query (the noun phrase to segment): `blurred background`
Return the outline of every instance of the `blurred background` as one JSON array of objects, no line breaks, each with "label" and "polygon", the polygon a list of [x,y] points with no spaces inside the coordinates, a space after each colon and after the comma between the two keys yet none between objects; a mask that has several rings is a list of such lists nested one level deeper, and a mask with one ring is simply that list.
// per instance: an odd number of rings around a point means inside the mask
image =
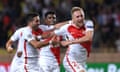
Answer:
[{"label": "blurred background", "polygon": [[[86,67],[87,67],[88,72],[120,72],[120,30],[120,0],[0,0],[0,32],[1,30],[0,37],[0,72],[8,72],[9,68],[9,65],[15,52],[11,54],[8,54],[5,49],[5,43],[14,32],[17,29],[22,26],[22,22],[20,22],[21,18],[26,14],[30,12],[39,12],[41,18],[41,22],[42,22],[44,17],[42,16],[49,10],[53,10],[56,12],[57,18],[57,22],[63,22],[61,21],[71,20],[70,11],[73,6],[78,6],[83,8],[85,12],[86,18],[87,19],[91,19],[94,23],[95,29],[95,33],[93,38],[92,51],[90,56],[88,59]],[[63,57],[66,49],[62,48],[61,49],[61,61]],[[60,71],[63,72],[65,71]]]}]

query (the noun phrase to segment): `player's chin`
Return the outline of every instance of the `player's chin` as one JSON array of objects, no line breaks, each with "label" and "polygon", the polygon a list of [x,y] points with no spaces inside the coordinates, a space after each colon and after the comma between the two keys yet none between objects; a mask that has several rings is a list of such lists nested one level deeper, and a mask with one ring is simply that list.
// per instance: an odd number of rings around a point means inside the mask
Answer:
[{"label": "player's chin", "polygon": [[40,28],[37,26],[34,27],[35,30]]},{"label": "player's chin", "polygon": [[55,22],[51,22],[50,25],[53,25],[54,23]]},{"label": "player's chin", "polygon": [[79,27],[83,26],[83,23],[78,23]]},{"label": "player's chin", "polygon": [[84,21],[83,20],[79,20],[78,23],[83,23]]}]

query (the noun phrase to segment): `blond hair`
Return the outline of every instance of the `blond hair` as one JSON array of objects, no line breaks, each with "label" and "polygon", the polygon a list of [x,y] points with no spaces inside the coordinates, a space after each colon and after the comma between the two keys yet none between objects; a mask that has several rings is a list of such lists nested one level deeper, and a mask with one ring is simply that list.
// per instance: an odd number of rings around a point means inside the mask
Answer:
[{"label": "blond hair", "polygon": [[71,11],[71,15],[76,11],[81,11],[82,14],[85,19],[85,17],[84,10],[82,8],[78,7],[73,7]]}]

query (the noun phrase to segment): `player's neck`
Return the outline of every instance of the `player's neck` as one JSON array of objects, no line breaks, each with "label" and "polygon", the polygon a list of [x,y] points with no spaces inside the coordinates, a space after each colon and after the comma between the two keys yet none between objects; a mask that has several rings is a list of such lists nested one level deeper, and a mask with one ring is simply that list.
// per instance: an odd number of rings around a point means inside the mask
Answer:
[{"label": "player's neck", "polygon": [[50,26],[51,26],[48,21],[43,22],[45,23],[45,25],[49,27]]},{"label": "player's neck", "polygon": [[32,30],[35,31],[34,27],[33,29],[29,24],[27,27]]},{"label": "player's neck", "polygon": [[76,24],[71,24],[78,29],[82,27],[83,25],[81,23],[81,26]]},{"label": "player's neck", "polygon": [[75,28],[79,28],[76,24],[72,24]]},{"label": "player's neck", "polygon": [[27,27],[31,29],[32,29],[32,28],[29,24]]}]

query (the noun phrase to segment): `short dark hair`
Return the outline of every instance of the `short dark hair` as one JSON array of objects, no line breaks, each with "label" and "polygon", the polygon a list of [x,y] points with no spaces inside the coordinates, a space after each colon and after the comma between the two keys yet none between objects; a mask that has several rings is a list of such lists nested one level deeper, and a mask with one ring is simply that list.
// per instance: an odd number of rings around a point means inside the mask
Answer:
[{"label": "short dark hair", "polygon": [[34,17],[39,16],[39,14],[37,13],[30,13],[26,15],[25,17],[25,21],[26,25],[28,22],[32,21]]},{"label": "short dark hair", "polygon": [[45,18],[50,14],[55,14],[55,12],[53,11],[50,11],[46,12],[44,16]]}]

